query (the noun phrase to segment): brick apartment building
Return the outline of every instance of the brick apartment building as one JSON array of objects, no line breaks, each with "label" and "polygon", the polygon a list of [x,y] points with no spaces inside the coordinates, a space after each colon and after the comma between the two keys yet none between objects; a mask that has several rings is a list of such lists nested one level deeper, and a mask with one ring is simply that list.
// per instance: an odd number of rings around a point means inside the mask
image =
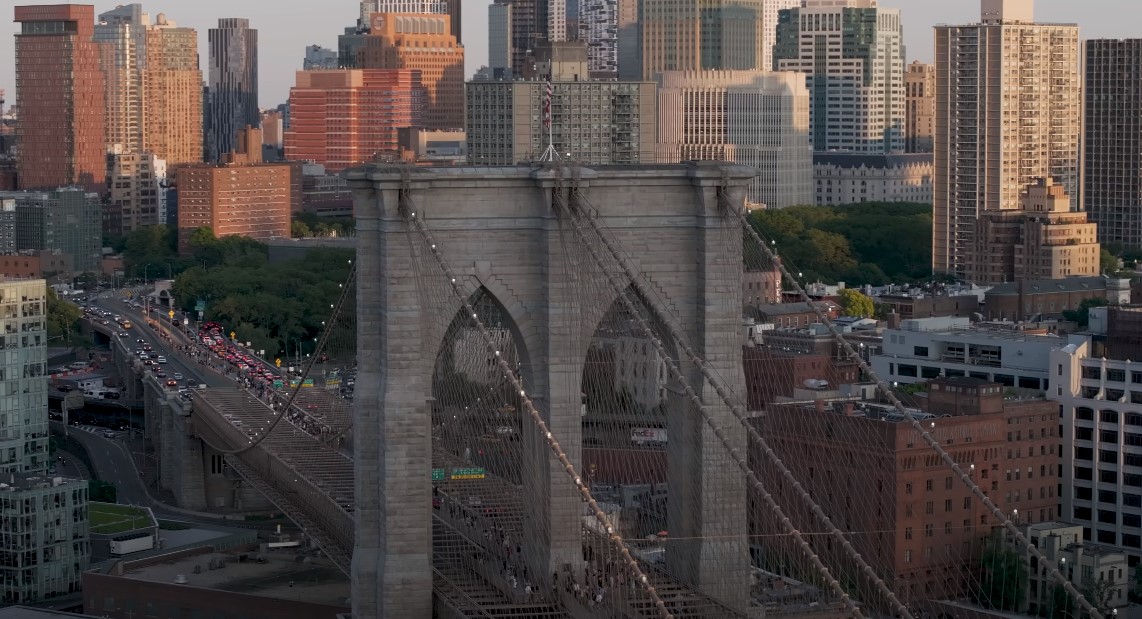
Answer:
[{"label": "brick apartment building", "polygon": [[856,362],[838,359],[828,354],[810,354],[770,347],[757,347],[745,346],[743,350],[743,363],[746,381],[748,410],[761,410],[780,397],[794,397],[794,389],[805,389],[807,381],[826,381],[828,387],[857,382],[861,373]]},{"label": "brick apartment building", "polygon": [[225,156],[223,165],[205,164],[182,166],[177,169],[176,180],[179,194],[178,223],[180,252],[188,252],[190,237],[196,228],[209,227],[216,237],[238,235],[262,241],[278,238],[289,238],[291,234],[291,213],[301,208],[301,165],[288,163],[262,163],[261,158],[261,131],[248,127],[239,137],[239,151]]},{"label": "brick apartment building", "polygon": [[[996,521],[923,440],[917,431],[890,407],[861,402],[827,402],[774,404],[754,422],[776,452],[841,530],[904,602],[910,604],[934,598],[960,595],[965,589],[963,562],[977,560]],[[1059,479],[1057,405],[1044,399],[1005,400],[1004,387],[974,378],[954,378],[931,381],[926,412],[915,412],[942,445],[1004,511],[1017,512],[1023,523],[1054,520]],[[750,504],[750,534],[773,541],[758,548],[765,561],[795,565],[805,560],[763,503]],[[822,527],[755,447],[749,455],[755,471],[764,472],[766,482],[798,531],[820,531]],[[816,534],[808,540],[827,565],[834,566],[841,581],[870,586],[834,539]]]}]

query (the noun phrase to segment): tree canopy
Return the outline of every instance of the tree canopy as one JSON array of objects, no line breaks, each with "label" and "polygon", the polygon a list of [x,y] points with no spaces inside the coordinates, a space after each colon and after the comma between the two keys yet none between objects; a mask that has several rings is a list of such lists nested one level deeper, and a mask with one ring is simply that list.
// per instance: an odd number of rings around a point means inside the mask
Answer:
[{"label": "tree canopy", "polygon": [[314,248],[307,253],[305,258],[277,264],[269,264],[266,246],[237,236],[215,239],[203,237],[192,240],[203,244],[195,247],[195,255],[204,257],[211,268],[191,267],[177,277],[172,288],[172,295],[184,311],[193,311],[199,299],[206,303],[204,319],[219,322],[235,332],[238,339],[269,355],[295,354],[299,346],[303,354],[312,352],[323,322],[329,319],[330,306],[335,303],[349,272],[353,252],[339,249]]},{"label": "tree canopy", "polygon": [[904,203],[862,203],[842,206],[800,206],[783,209],[754,211],[750,216],[751,223],[764,239],[776,241],[776,248],[792,272],[802,272],[805,280],[832,283],[843,281],[851,285],[881,285],[891,282],[924,280],[931,277],[932,206],[926,204]]},{"label": "tree canopy", "polygon": [[1062,311],[1062,317],[1066,320],[1075,322],[1081,327],[1087,327],[1089,324],[1090,310],[1093,307],[1103,307],[1108,305],[1108,301],[1104,298],[1089,298],[1081,301],[1077,309]]},{"label": "tree canopy", "polygon": [[79,323],[82,313],[76,305],[60,299],[52,288],[47,287],[47,329],[49,341],[59,338],[70,345],[80,339]]},{"label": "tree canopy", "polygon": [[1002,531],[998,530],[987,540],[987,547],[981,560],[982,570],[979,587],[972,593],[977,602],[988,608],[1006,611],[1014,611],[1018,609],[1028,582],[1028,570],[1024,561],[1016,551],[1002,540]]},{"label": "tree canopy", "polygon": [[873,316],[876,310],[873,300],[868,296],[855,289],[847,288],[840,291],[838,295],[840,300],[840,304],[845,316],[864,318],[869,318]]}]

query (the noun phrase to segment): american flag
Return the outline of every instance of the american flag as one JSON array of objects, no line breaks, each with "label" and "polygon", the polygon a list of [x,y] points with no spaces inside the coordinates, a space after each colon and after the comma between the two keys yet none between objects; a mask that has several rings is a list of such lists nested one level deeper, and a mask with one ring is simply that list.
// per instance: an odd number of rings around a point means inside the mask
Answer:
[{"label": "american flag", "polygon": [[548,128],[551,126],[551,106],[553,91],[553,87],[551,81],[546,81],[546,93],[544,103],[544,126]]}]

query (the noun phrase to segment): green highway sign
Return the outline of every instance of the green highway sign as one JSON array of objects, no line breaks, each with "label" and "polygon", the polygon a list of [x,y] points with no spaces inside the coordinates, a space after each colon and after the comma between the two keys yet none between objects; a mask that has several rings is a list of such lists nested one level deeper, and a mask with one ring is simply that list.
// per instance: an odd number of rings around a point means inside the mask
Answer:
[{"label": "green highway sign", "polygon": [[276,389],[282,389],[284,386],[284,381],[280,379],[275,379],[273,382],[273,388]]},{"label": "green highway sign", "polygon": [[445,478],[445,473],[444,469],[440,468],[433,468],[431,474],[431,481],[443,481]]},{"label": "green highway sign", "polygon": [[485,469],[476,467],[477,468],[454,468],[451,472],[450,479],[455,480],[484,479],[486,475]]}]

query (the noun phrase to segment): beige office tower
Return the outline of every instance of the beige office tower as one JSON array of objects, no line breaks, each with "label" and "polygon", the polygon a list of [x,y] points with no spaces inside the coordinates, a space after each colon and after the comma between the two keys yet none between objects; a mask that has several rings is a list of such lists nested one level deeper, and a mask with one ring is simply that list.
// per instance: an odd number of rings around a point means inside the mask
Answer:
[{"label": "beige office tower", "polygon": [[147,152],[172,164],[202,161],[202,75],[199,68],[196,30],[180,28],[160,13],[153,24],[139,4],[129,4],[101,14],[95,28],[95,41],[99,43],[106,98],[105,148],[108,152],[133,153]]},{"label": "beige office tower", "polygon": [[764,70],[765,47],[770,38],[765,35],[763,15],[767,0],[643,0],[641,13],[643,79],[652,80],[663,71],[732,70]]},{"label": "beige office tower", "polygon": [[905,149],[907,153],[932,153],[935,115],[935,65],[913,61],[907,68],[905,75],[906,106]]},{"label": "beige office tower", "polygon": [[741,71],[662,72],[658,97],[658,154],[660,164],[691,160],[715,160],[732,162],[756,168],[759,174],[749,189],[749,201],[772,209],[813,203],[813,166],[809,135],[809,95],[803,75],[792,72]]},{"label": "beige office tower", "polygon": [[972,279],[977,219],[984,212],[1019,209],[1021,192],[1037,178],[1051,177],[1072,197],[1080,196],[1080,140],[1082,113],[1078,25],[1034,23],[1032,0],[982,0],[982,23],[959,26],[936,26],[936,116],[934,138],[934,186],[933,271]]}]

